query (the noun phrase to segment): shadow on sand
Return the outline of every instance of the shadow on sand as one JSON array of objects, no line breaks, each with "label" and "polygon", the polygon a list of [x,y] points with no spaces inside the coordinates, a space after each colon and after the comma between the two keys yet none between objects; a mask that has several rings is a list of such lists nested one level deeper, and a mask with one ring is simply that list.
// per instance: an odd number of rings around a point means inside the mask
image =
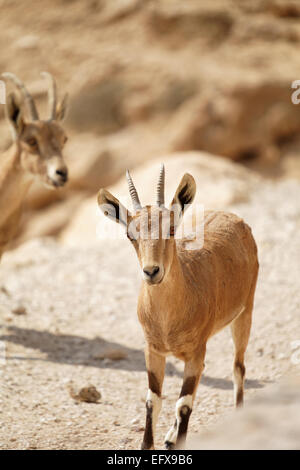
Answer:
[{"label": "shadow on sand", "polygon": [[[56,334],[46,331],[42,331],[31,329],[20,328],[15,326],[9,326],[5,328],[10,334],[0,336],[0,340],[6,342],[21,345],[25,348],[33,349],[44,355],[41,357],[30,354],[18,355],[7,355],[6,360],[35,361],[48,361],[62,364],[77,365],[92,367],[116,369],[131,371],[146,371],[144,356],[144,352],[141,350],[127,347],[119,343],[111,342],[99,337],[91,339],[84,337],[72,335]],[[207,387],[226,390],[233,389],[232,381],[228,379],[210,377],[204,374],[201,379],[201,384]],[[125,359],[114,361],[101,360],[99,357],[109,350],[121,350],[125,354]],[[250,379],[245,382],[245,389],[256,389],[264,387],[264,383],[257,380]],[[182,375],[173,364],[167,363],[166,371],[166,375],[182,377]]]}]

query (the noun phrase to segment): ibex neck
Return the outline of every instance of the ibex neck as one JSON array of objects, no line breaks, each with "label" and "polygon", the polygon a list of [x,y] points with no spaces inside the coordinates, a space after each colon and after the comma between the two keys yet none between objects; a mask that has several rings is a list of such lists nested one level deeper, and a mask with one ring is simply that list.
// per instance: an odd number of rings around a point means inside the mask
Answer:
[{"label": "ibex neck", "polygon": [[20,165],[20,149],[18,144],[14,143],[1,157],[0,168],[0,229],[14,212],[18,211],[31,184],[33,179],[30,175],[26,174]]}]

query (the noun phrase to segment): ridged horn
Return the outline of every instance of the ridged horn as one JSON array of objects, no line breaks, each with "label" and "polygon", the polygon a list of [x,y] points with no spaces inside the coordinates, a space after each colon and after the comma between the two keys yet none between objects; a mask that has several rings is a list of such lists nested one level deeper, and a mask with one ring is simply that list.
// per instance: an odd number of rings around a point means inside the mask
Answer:
[{"label": "ridged horn", "polygon": [[57,95],[57,91],[56,82],[53,76],[48,72],[41,72],[41,75],[46,78],[47,78],[49,82],[48,95],[49,118],[51,120],[55,120],[56,118]]},{"label": "ridged horn", "polygon": [[138,209],[139,211],[142,207],[139,199],[138,194],[131,177],[129,171],[130,170],[126,170],[126,176],[128,184],[130,196],[131,196],[133,206],[135,213]]},{"label": "ridged horn", "polygon": [[30,114],[30,118],[33,120],[39,120],[39,118],[37,110],[34,101],[32,97],[26,88],[24,84],[16,75],[12,73],[7,72],[2,74],[2,78],[3,77],[12,81],[21,92],[24,98],[24,100],[28,108]]},{"label": "ridged horn", "polygon": [[164,164],[161,164],[159,178],[157,186],[157,204],[160,208],[160,206],[164,206],[165,200],[164,194],[165,190],[165,169]]}]

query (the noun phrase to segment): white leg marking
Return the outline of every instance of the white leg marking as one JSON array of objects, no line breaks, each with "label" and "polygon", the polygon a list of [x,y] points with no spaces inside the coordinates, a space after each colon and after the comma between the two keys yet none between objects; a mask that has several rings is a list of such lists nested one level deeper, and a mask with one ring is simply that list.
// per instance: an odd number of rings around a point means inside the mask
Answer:
[{"label": "white leg marking", "polygon": [[167,433],[165,437],[165,442],[171,442],[169,443],[175,444],[177,439],[178,429],[177,424],[175,427],[175,425],[170,428],[170,429]]},{"label": "white leg marking", "polygon": [[180,410],[185,406],[190,407],[188,408],[192,409],[193,398],[192,395],[186,395],[182,397],[176,402],[176,415],[177,421],[179,424],[181,419],[180,416]]},{"label": "white leg marking", "polygon": [[176,412],[175,410],[176,418],[176,427],[175,425],[170,429],[166,435],[165,440],[165,442],[169,442],[175,444],[177,439],[178,432],[180,421],[181,423],[180,411],[182,407],[186,406],[192,409],[193,398],[192,395],[186,395],[182,397],[176,402]]},{"label": "white leg marking", "polygon": [[147,402],[150,401],[152,405],[152,429],[153,439],[154,441],[156,426],[159,414],[161,410],[162,404],[162,399],[155,393],[148,389],[147,398]]}]

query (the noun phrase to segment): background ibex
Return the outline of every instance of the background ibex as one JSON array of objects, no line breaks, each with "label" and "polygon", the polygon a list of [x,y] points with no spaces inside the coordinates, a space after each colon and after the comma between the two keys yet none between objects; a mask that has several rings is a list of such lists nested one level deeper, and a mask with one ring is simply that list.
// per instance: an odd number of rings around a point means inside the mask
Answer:
[{"label": "background ibex", "polygon": [[49,101],[50,114],[47,120],[40,119],[33,99],[21,80],[11,73],[4,73],[2,77],[12,82],[16,87],[19,93],[10,93],[7,98],[6,115],[11,128],[13,140],[11,147],[1,156],[0,169],[0,258],[6,246],[16,233],[22,209],[22,203],[29,188],[35,177],[39,178],[46,186],[53,189],[63,186],[66,182],[68,177],[67,168],[63,160],[62,151],[67,138],[62,128],[58,122],[64,118],[66,107],[66,94],[61,102],[57,104],[55,79],[48,73],[44,72],[43,75],[47,77],[50,83],[48,95]]},{"label": "background ibex", "polygon": [[188,174],[184,175],[178,187],[169,210],[164,205],[164,169],[162,165],[157,190],[157,205],[142,207],[136,190],[128,172],[127,177],[135,214],[132,214],[113,196],[106,189],[101,189],[98,194],[98,203],[105,215],[126,227],[127,235],[135,249],[142,269],[143,281],[138,302],[138,316],[144,331],[147,345],[145,353],[149,385],[146,406],[147,411],[146,424],[142,449],[153,449],[156,423],[161,407],[161,398],[166,356],[171,354],[184,361],[185,365],[183,383],[179,399],[176,405],[176,419],[174,425],[166,435],[165,444],[167,448],[184,445],[190,416],[198,384],[203,370],[207,340],[230,323],[235,349],[234,365],[233,369],[235,402],[237,406],[242,404],[245,373],[244,358],[250,332],[254,296],[258,271],[257,247],[249,227],[242,219],[233,214],[224,212],[206,211],[204,217],[204,243],[202,247],[190,250],[185,249],[185,240],[176,240],[175,235],[187,205],[192,203],[196,190],[194,178]]}]

